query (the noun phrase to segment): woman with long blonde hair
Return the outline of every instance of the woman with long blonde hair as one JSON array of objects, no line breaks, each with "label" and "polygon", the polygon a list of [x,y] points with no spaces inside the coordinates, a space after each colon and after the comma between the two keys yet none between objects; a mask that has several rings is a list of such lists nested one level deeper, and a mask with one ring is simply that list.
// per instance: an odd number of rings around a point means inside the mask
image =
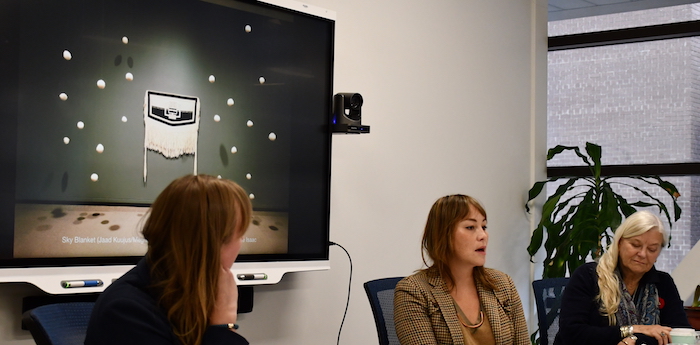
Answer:
[{"label": "woman with long blonde hair", "polygon": [[559,326],[559,332],[555,340],[555,345],[567,344],[633,345],[637,344],[656,345],[664,345],[670,343],[670,330],[675,327],[690,327],[676,286],[669,274],[656,270],[654,265],[662,249],[668,242],[668,236],[659,217],[648,211],[638,211],[627,218],[616,230],[611,244],[598,263],[592,262],[579,267],[572,275],[563,293]]},{"label": "woman with long blonde hair", "polygon": [[144,237],[148,242],[147,254],[134,268],[109,286],[96,302],[87,332],[85,344],[183,344],[187,345],[226,344],[242,345],[249,343],[236,331],[238,293],[234,277],[230,269],[239,253],[242,238],[250,222],[252,207],[245,191],[235,182],[206,175],[188,175],[175,180],[162,191],[150,208],[143,230]]}]

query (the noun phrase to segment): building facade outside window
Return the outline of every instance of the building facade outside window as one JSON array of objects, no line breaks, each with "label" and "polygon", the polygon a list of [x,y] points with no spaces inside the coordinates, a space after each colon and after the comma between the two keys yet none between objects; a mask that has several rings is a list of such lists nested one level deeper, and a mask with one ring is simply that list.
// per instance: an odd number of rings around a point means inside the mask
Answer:
[{"label": "building facade outside window", "polygon": [[[602,146],[602,165],[658,164],[700,162],[700,36],[552,51],[548,55],[548,148],[560,145],[584,147],[587,141]],[[699,20],[700,20],[700,3],[656,9],[549,22],[549,37]],[[661,176],[676,185],[682,195],[678,200],[683,212],[681,219],[671,229],[671,248],[665,248],[657,262],[657,269],[671,272],[700,238],[700,170],[697,175],[675,176]],[[582,165],[579,158],[572,154],[566,157],[562,155],[547,163],[549,167]],[[670,198],[659,189],[652,194],[668,202]],[[623,195],[638,195],[627,191]]]}]

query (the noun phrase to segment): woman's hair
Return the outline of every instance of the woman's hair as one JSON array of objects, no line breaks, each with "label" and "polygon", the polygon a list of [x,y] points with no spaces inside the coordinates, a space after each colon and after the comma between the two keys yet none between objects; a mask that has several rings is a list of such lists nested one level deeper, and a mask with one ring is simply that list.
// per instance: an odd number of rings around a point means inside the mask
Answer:
[{"label": "woman's hair", "polygon": [[641,235],[652,229],[661,233],[663,242],[661,248],[665,246],[668,241],[667,234],[659,217],[648,211],[643,210],[634,213],[624,220],[615,232],[613,240],[608,249],[600,258],[596,269],[598,278],[599,293],[597,297],[600,303],[600,311],[602,315],[607,316],[610,325],[616,325],[616,316],[621,299],[620,283],[615,271],[618,265],[619,257],[619,244],[621,240]]},{"label": "woman's hair", "polygon": [[[467,218],[470,208],[486,217],[486,212],[482,205],[475,199],[466,195],[455,194],[442,197],[433,204],[429,213],[422,240],[422,260],[429,270],[441,275],[451,289],[454,282],[454,278],[447,263],[454,257],[453,236],[457,224]],[[474,267],[474,279],[492,291],[496,286],[486,274],[482,266]],[[427,265],[425,254],[432,260],[432,265]]]},{"label": "woman's hair", "polygon": [[199,345],[209,323],[208,318],[214,308],[221,266],[221,246],[233,240],[240,240],[249,225],[252,211],[251,203],[244,190],[232,181],[205,175],[187,175],[173,181],[164,189],[151,206],[142,232],[148,243],[147,259],[150,265],[153,287],[160,295],[159,304],[164,308],[177,336],[183,344]]}]

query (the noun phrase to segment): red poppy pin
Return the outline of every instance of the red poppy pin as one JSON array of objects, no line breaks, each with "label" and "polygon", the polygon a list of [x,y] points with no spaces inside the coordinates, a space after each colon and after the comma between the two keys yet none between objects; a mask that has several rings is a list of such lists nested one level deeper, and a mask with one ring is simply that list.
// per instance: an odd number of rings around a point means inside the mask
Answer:
[{"label": "red poppy pin", "polygon": [[665,305],[665,303],[664,299],[659,297],[659,309],[663,309]]}]

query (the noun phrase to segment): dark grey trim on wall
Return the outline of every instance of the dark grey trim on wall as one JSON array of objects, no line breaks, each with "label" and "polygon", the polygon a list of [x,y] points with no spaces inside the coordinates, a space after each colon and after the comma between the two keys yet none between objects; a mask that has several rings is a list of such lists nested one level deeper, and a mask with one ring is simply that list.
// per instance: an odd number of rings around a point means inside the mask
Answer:
[{"label": "dark grey trim on wall", "polygon": [[553,51],[582,48],[629,43],[669,39],[696,36],[700,36],[700,20],[693,21],[655,25],[651,26],[612,30],[596,32],[548,37],[548,43],[549,51]]},{"label": "dark grey trim on wall", "polygon": [[[618,176],[641,175],[676,176],[700,175],[700,163],[672,163],[668,164],[647,164],[625,165],[605,165],[601,167],[601,176]],[[564,166],[560,167],[547,167],[547,177],[586,176],[592,176],[590,169],[586,166]]]}]

